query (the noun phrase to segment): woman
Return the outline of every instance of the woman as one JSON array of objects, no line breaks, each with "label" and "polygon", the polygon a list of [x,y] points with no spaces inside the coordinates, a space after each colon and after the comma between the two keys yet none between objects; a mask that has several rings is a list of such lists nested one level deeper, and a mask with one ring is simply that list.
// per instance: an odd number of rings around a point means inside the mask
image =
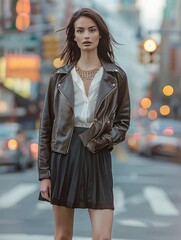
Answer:
[{"label": "woman", "polygon": [[92,227],[92,239],[96,240],[105,239],[111,239],[114,206],[113,203],[113,186],[111,164],[111,151],[114,145],[123,141],[129,126],[130,116],[130,103],[126,73],[114,63],[114,56],[111,43],[115,42],[101,16],[93,10],[84,8],[74,13],[69,23],[66,28],[66,45],[61,55],[64,60],[65,65],[53,73],[50,80],[44,103],[41,119],[39,143],[39,155],[38,162],[40,186],[40,200],[45,200],[50,201],[53,206],[54,219],[55,223],[55,240],[66,239],[72,239],[73,229],[74,208],[86,208],[88,209]]}]

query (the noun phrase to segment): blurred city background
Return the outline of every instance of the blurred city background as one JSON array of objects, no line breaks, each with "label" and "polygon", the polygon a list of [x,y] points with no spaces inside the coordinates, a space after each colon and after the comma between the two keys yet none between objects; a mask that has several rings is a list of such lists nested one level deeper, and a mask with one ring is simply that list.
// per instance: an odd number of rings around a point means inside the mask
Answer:
[{"label": "blurred city background", "polygon": [[[51,73],[56,69],[62,66],[63,62],[59,55],[64,46],[65,32],[55,32],[61,28],[65,27],[74,11],[82,7],[89,7],[94,9],[102,15],[115,39],[120,44],[114,47],[116,62],[127,72],[131,101],[131,124],[125,142],[115,147],[112,153],[113,161],[114,190],[115,198],[115,219],[113,229],[113,239],[128,240],[181,240],[181,193],[180,189],[181,175],[181,19],[181,0],[175,0],[41,0],[0,0],[0,240],[48,240],[53,239],[53,223],[51,208],[48,204],[37,201],[39,184],[37,170],[38,132],[42,105],[46,89]],[[89,220],[86,211],[78,210],[75,219],[75,239],[90,239],[91,229]]]}]

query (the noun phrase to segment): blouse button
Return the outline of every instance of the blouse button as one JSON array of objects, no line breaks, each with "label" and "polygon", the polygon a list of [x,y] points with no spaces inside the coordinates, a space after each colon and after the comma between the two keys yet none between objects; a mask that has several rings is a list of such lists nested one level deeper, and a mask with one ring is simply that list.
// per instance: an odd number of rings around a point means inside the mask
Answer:
[{"label": "blouse button", "polygon": [[110,121],[108,119],[107,123],[110,124]]},{"label": "blouse button", "polygon": [[115,83],[112,84],[115,88],[116,84]]},{"label": "blouse button", "polygon": [[59,82],[58,86],[60,87],[61,84]]},{"label": "blouse button", "polygon": [[94,121],[97,122],[97,118],[95,118]]}]

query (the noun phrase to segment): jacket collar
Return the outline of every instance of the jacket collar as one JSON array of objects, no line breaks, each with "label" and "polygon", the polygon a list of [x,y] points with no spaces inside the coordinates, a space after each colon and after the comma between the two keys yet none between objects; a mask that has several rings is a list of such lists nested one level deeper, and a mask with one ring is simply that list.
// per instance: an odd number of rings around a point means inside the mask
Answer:
[{"label": "jacket collar", "polygon": [[[115,64],[107,63],[102,63],[104,70],[101,83],[99,90],[95,112],[98,110],[101,103],[106,96],[115,89],[116,89],[117,85],[117,83],[116,79],[108,74],[110,72],[117,72],[119,71],[116,65]],[[68,100],[72,107],[73,109],[74,103],[74,93],[72,76],[71,76],[70,72],[73,68],[75,65],[75,63],[73,63],[56,70],[55,73],[56,74],[66,75],[64,76],[59,78],[58,83],[58,88],[62,93]]]}]

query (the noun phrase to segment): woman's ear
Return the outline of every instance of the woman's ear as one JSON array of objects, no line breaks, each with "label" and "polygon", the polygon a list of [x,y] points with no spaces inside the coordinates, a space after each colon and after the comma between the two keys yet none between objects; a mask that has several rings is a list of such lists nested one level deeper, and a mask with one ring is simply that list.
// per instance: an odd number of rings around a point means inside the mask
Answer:
[{"label": "woman's ear", "polygon": [[102,37],[100,34],[99,39]]}]

